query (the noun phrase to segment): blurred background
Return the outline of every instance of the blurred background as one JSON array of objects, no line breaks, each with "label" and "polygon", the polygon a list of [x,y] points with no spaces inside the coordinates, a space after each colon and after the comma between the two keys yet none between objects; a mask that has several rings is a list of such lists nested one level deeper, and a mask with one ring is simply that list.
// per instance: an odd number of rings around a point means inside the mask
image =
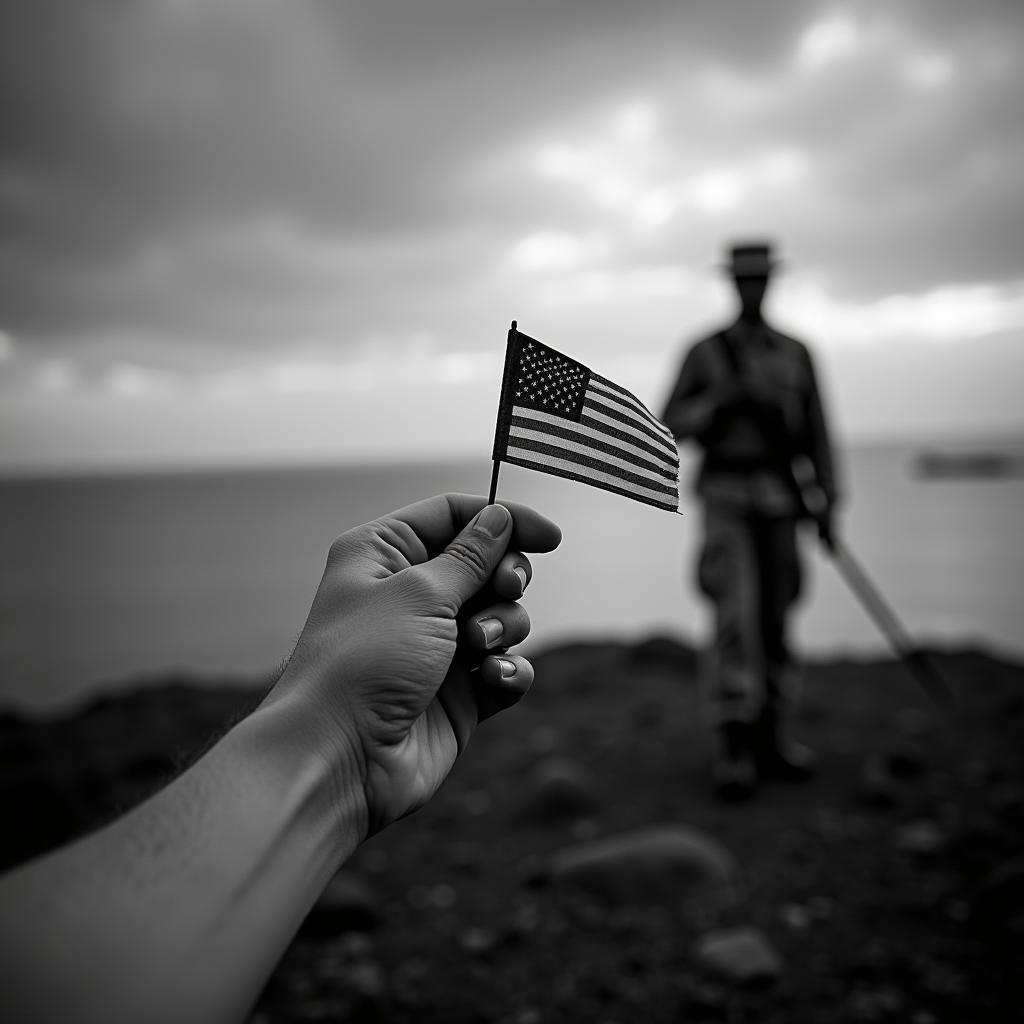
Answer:
[{"label": "blurred background", "polygon": [[[686,343],[731,314],[731,293],[717,266],[732,239],[773,238],[786,264],[768,296],[768,319],[811,344],[829,405],[846,485],[847,535],[913,632],[924,640],[1024,653],[1019,626],[1024,599],[1023,478],[1024,209],[1018,192],[1024,149],[1024,11],[1000,0],[747,4],[379,2],[375,3],[8,0],[0,23],[0,702],[56,708],[105,683],[179,667],[200,673],[269,671],[286,656],[303,621],[331,539],[345,528],[439,490],[485,491],[508,321],[661,407]],[[561,551],[542,558],[528,601],[537,645],[581,635],[700,635],[705,624],[689,580],[697,516],[674,517],[592,489],[504,466],[498,496],[535,503],[564,527]],[[826,563],[816,563],[800,642],[817,652],[882,648],[883,642]]]}]

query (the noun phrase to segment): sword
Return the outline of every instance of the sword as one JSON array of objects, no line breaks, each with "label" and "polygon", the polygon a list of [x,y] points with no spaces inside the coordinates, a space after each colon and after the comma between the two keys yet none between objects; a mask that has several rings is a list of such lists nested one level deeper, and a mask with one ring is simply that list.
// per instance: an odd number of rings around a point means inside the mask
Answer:
[{"label": "sword", "polygon": [[903,660],[932,701],[942,709],[948,711],[952,706],[951,692],[945,680],[920,648],[914,643],[890,606],[848,549],[836,542],[831,549],[832,560],[842,576],[899,657]]}]

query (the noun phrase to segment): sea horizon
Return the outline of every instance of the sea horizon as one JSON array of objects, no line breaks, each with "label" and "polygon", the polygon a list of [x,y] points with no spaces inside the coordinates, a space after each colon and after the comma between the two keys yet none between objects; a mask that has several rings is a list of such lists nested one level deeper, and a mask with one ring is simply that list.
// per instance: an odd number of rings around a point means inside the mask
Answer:
[{"label": "sea horizon", "polygon": [[[273,671],[288,656],[319,580],[329,543],[340,531],[442,490],[486,494],[491,459],[451,457],[428,462],[391,459],[340,463],[326,458],[282,465],[191,466],[102,473],[0,476],[5,539],[0,538],[0,705],[55,709],[102,689],[173,675],[196,678],[259,677]],[[921,646],[975,646],[1012,657],[1024,655],[1018,622],[1024,603],[1024,552],[1016,537],[1024,502],[1024,481],[1014,470],[1024,453],[1024,437],[986,439],[877,441],[839,447],[849,497],[842,517],[849,545]],[[596,489],[502,464],[497,497],[530,503],[561,524],[565,538],[558,552],[535,557],[536,576],[524,600],[534,628],[523,650],[569,641],[607,638],[626,642],[661,634],[700,647],[708,627],[707,613],[692,584],[700,514],[685,485],[684,516],[675,516]],[[808,536],[807,583],[795,628],[796,646],[806,658],[887,655],[888,644]],[[1003,477],[921,477],[916,470],[922,453],[967,450],[1012,454],[1012,473]],[[686,451],[683,472],[690,478],[696,459]]]},{"label": "sea horizon", "polygon": [[[204,456],[200,451],[181,457],[166,456],[143,460],[110,457],[59,462],[54,460],[6,464],[0,451],[0,483],[133,477],[151,477],[268,472],[297,473],[334,469],[460,464],[475,462],[491,464],[488,443],[482,446],[448,449],[439,453],[393,449],[330,452],[276,453],[270,456],[248,454]],[[975,430],[946,434],[929,431],[856,435],[833,439],[839,449],[900,447],[939,452],[987,451],[1024,453],[1024,430],[979,428]],[[694,458],[684,446],[683,459]]]}]

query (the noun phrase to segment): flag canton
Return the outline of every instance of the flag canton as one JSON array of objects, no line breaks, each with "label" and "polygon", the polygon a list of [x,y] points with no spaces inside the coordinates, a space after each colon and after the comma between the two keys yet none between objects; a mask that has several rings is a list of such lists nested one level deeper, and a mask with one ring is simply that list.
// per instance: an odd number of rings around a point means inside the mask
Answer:
[{"label": "flag canton", "polygon": [[585,366],[550,349],[528,336],[520,335],[516,359],[511,380],[513,405],[537,410],[577,422],[581,419],[590,372]]}]

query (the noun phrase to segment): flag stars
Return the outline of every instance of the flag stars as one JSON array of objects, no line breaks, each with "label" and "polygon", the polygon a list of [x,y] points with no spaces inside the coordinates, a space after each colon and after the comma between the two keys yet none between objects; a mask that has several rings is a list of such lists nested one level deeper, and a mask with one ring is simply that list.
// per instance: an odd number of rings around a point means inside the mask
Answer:
[{"label": "flag stars", "polygon": [[573,419],[578,418],[581,412],[584,395],[584,386],[589,378],[589,372],[578,364],[538,343],[523,339],[517,350],[517,389],[513,393],[516,402],[528,408],[532,407],[550,414]]}]

